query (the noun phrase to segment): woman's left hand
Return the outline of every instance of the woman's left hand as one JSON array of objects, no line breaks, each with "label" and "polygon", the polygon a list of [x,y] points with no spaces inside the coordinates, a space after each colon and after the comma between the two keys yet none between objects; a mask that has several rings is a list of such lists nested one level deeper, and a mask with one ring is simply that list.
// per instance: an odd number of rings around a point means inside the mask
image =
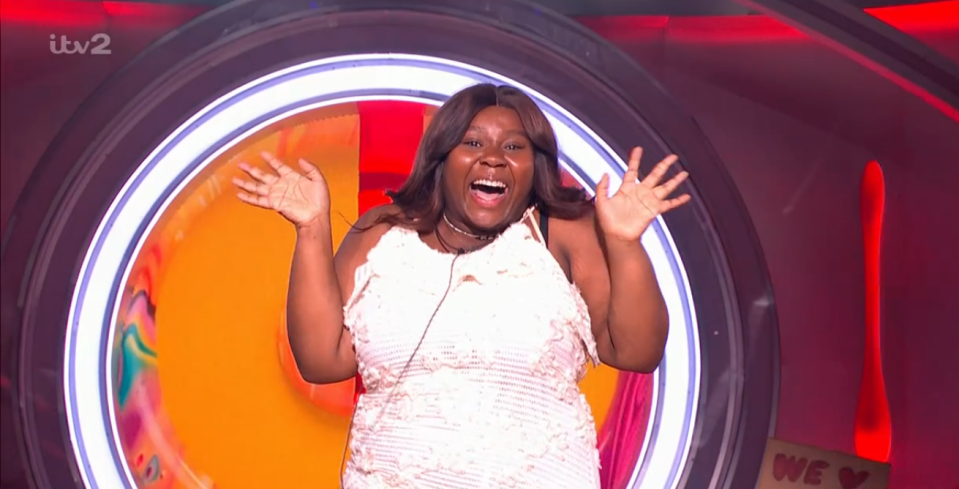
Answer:
[{"label": "woman's left hand", "polygon": [[667,198],[688,176],[688,172],[683,171],[664,183],[660,184],[667,171],[678,159],[675,155],[670,155],[659,163],[643,180],[639,181],[639,167],[643,149],[638,147],[633,149],[621,186],[615,194],[609,197],[609,177],[605,174],[596,187],[596,213],[600,227],[606,238],[627,241],[637,241],[657,216],[689,202],[690,197],[687,193],[674,198]]}]

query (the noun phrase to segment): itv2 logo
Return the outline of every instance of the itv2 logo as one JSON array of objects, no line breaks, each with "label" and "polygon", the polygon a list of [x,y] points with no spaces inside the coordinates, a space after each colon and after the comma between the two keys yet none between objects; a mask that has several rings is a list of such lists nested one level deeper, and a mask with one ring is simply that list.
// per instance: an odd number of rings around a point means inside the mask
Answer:
[{"label": "itv2 logo", "polygon": [[58,36],[52,33],[49,37],[49,44],[50,52],[54,54],[84,54],[88,53],[92,55],[104,55],[113,53],[110,48],[111,39],[109,35],[104,33],[97,33],[86,41],[71,41],[64,35]]}]

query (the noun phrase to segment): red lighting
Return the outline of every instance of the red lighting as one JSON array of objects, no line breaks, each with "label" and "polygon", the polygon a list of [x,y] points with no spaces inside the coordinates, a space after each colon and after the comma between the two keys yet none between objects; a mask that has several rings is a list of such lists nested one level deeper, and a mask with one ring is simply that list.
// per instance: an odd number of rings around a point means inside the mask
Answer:
[{"label": "red lighting", "polygon": [[935,1],[917,4],[865,9],[866,12],[880,20],[903,31],[915,32],[920,31],[937,31],[954,30],[959,28],[959,0],[947,0],[945,1]]},{"label": "red lighting", "polygon": [[892,427],[882,367],[880,307],[880,282],[881,242],[884,209],[885,187],[883,172],[877,161],[871,161],[866,167],[862,176],[860,195],[863,239],[865,300],[865,343],[863,369],[855,421],[855,449],[860,457],[881,462],[887,462],[891,451]]},{"label": "red lighting", "polygon": [[391,101],[368,101],[357,103],[360,120],[359,165],[359,211],[361,215],[372,207],[390,202],[384,191],[398,189],[409,175],[422,134],[425,107],[419,103]]},{"label": "red lighting", "polygon": [[[671,35],[682,33],[722,40],[775,39],[797,39],[806,37],[795,29],[775,19],[761,15],[740,16],[621,16],[577,17],[580,22],[596,30],[609,34],[614,38],[629,38],[644,30],[655,29],[670,29]],[[159,20],[166,22],[174,18],[189,19],[209,9],[204,7],[119,1],[37,0],[5,0],[0,6],[0,20],[5,22],[84,26],[105,22],[112,18]],[[923,31],[954,30],[959,28],[959,0],[948,0],[918,4],[866,9],[867,13],[903,31]]]},{"label": "red lighting", "polygon": [[[731,44],[774,45],[778,43],[801,43],[822,41],[837,51],[872,70],[940,111],[952,120],[959,122],[959,111],[941,98],[883,66],[879,65],[844,46],[825,39],[814,39],[802,31],[776,18],[764,15],[742,15],[738,16],[713,16],[649,17],[645,16],[579,17],[578,21],[611,41],[642,44],[650,39],[663,38],[668,43],[697,43],[717,45]],[[921,4],[865,9],[867,13],[899,30],[913,35],[938,32],[953,33],[959,30],[959,0],[948,0]]]},{"label": "red lighting", "polygon": [[58,0],[34,1],[10,0],[0,3],[0,19],[5,23],[35,24],[47,26],[66,26],[87,27],[103,25],[106,21],[106,14],[102,2],[93,2],[70,0]]},{"label": "red lighting", "polygon": [[108,16],[129,19],[134,19],[153,20],[162,19],[167,20],[179,18],[186,20],[209,10],[209,8],[198,6],[170,4],[148,3],[139,3],[120,1],[103,1],[102,4],[105,12]]},{"label": "red lighting", "polygon": [[[747,42],[800,41],[809,39],[807,35],[775,18],[763,15],[744,15],[740,16],[621,16],[576,17],[578,21],[612,41],[647,37],[650,30],[668,31],[669,37],[678,41]],[[902,31],[912,32],[953,31],[959,28],[959,0],[950,0],[920,4],[866,9],[865,12]]]},{"label": "red lighting", "polygon": [[6,23],[36,24],[48,26],[81,27],[104,26],[112,20],[141,21],[166,24],[173,20],[184,22],[208,10],[204,7],[116,1],[45,0],[41,1],[6,0],[0,6],[0,20]]}]

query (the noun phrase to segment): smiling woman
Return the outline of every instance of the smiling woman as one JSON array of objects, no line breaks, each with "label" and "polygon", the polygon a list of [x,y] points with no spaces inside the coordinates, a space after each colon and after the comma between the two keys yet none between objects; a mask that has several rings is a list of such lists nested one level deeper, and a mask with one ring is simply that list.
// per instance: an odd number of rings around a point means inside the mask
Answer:
[{"label": "smiling woman", "polygon": [[[446,81],[447,85],[443,89],[451,92],[458,91],[458,88],[474,84],[478,80],[452,74],[456,72],[434,72],[429,75],[423,74],[414,74],[418,70],[423,70],[424,63],[450,63],[446,61],[418,57],[398,57],[393,54],[391,64],[386,65],[376,64],[367,64],[365,69],[380,70],[387,70],[381,73],[362,74],[362,73],[351,74],[349,70],[341,69],[330,69],[338,63],[349,63],[353,70],[364,70],[362,59],[354,58],[337,60],[333,59],[314,64],[305,65],[297,69],[305,69],[310,70],[309,66],[322,67],[320,72],[326,80],[305,80],[301,82],[299,78],[290,77],[289,74],[279,73],[272,76],[273,79],[287,79],[289,83],[294,83],[291,89],[275,86],[266,91],[253,90],[247,93],[255,98],[241,105],[221,106],[225,108],[231,107],[235,110],[248,111],[256,107],[254,100],[259,99],[273,107],[282,102],[277,96],[283,97],[284,93],[288,97],[292,95],[298,97],[307,96],[308,92],[298,92],[298,90],[312,90],[316,87],[325,87],[329,89],[338,85],[351,87],[355,90],[359,81],[364,80],[372,81],[379,80],[392,80],[394,84],[406,80],[410,83],[419,83],[424,77],[429,78],[439,83],[438,88],[443,87],[443,77],[447,75]],[[566,164],[566,168],[572,168],[576,170],[572,175],[598,173],[602,171],[600,166],[596,166],[596,161],[603,161],[607,158],[616,158],[611,152],[604,152],[605,156],[599,156],[591,146],[578,141],[583,141],[577,134],[578,129],[573,129],[572,123],[566,121],[569,116],[563,113],[561,109],[554,105],[544,105],[547,116],[555,121],[552,125],[560,135],[566,134],[564,147],[565,155],[574,156],[569,160],[560,159]],[[301,114],[310,109],[310,105],[297,105],[295,111],[268,119],[258,126],[253,126],[239,136],[233,136],[241,138],[220,146],[218,151],[210,157],[218,157],[225,155],[235,154],[236,143],[244,138],[258,133],[270,124],[296,114]],[[92,392],[82,389],[77,389],[78,385],[76,382],[82,382],[82,379],[92,378],[80,372],[85,364],[79,357],[91,350],[83,349],[75,349],[71,347],[70,354],[68,381],[69,390],[79,397],[83,397]],[[663,289],[667,294],[667,302],[670,306],[671,311],[676,311],[673,317],[688,324],[691,319],[685,311],[690,310],[680,305],[690,297],[682,292],[683,288],[677,284]],[[187,150],[191,146],[202,152],[203,145],[209,143],[202,143],[198,140],[191,144],[189,137],[185,139],[172,139],[178,150],[173,152],[165,151],[158,152],[157,155],[167,161],[173,162],[196,161],[183,155],[178,156],[177,153]],[[660,247],[667,242],[660,241],[656,236],[650,236],[647,247],[653,254],[654,262],[661,271],[661,277],[675,277],[672,273],[672,266],[668,265],[669,261]],[[689,402],[687,397],[688,393],[682,382],[683,377],[679,376],[677,381],[667,384],[667,390],[655,391],[664,403],[671,402],[685,404]],[[675,344],[674,349],[677,353],[671,357],[671,361],[675,362],[684,357],[689,358],[688,344],[683,336],[690,329],[682,328],[675,331],[673,337],[678,338],[680,342]],[[81,289],[82,293],[77,298],[80,304],[87,305],[78,311],[89,313],[95,310],[86,306],[93,304],[88,300],[92,298],[91,293],[97,294],[104,289],[83,287]],[[206,121],[203,115],[196,119],[201,124],[194,127],[200,130],[214,130],[219,133],[223,131],[229,131],[228,127],[218,124],[213,124],[214,120]],[[83,272],[84,276],[96,269],[107,271],[102,266],[106,266],[106,263],[95,264],[111,255],[115,257],[119,255],[98,254],[96,261],[89,264],[95,268],[89,268],[87,272]],[[229,108],[226,112],[219,113],[215,112],[211,113],[214,118],[223,122],[238,120],[237,114],[231,115]],[[674,457],[682,453],[671,449],[665,449],[666,446],[662,440],[657,447],[661,451],[663,457]],[[125,230],[130,231],[136,229],[125,226],[113,226],[109,233],[102,236],[108,239],[112,236],[118,237],[116,232]],[[94,329],[85,329],[81,327],[74,330],[78,335],[74,341],[81,341],[82,336],[94,339],[86,335],[94,333]],[[83,449],[77,453],[82,457],[89,457],[94,453],[91,449],[95,446],[84,442]],[[96,419],[86,416],[81,415],[78,419],[77,428],[84,431],[83,427]],[[682,438],[688,436],[689,431],[684,430],[663,432],[665,436],[672,438],[678,435]],[[265,277],[252,278],[241,282],[237,276],[236,283],[248,283],[265,282]],[[191,173],[196,174],[209,167],[210,158],[203,165],[195,168]],[[255,86],[269,87],[270,83],[266,80],[258,81]],[[133,201],[124,199],[120,202],[128,202],[120,208],[131,210],[129,206]],[[433,104],[438,103],[427,98],[420,98],[415,100]],[[85,402],[76,405],[81,411],[90,406]],[[88,432],[93,435],[90,439],[85,436],[84,440],[96,440],[96,431]],[[476,73],[476,68],[457,65],[462,69],[468,69]],[[336,104],[322,103],[313,106],[328,107]],[[192,132],[193,137],[204,137],[201,132]],[[239,236],[229,232],[226,236],[234,236],[234,240],[241,240]],[[153,188],[159,190],[160,187],[142,187],[136,192],[142,192],[147,188]],[[207,362],[211,365],[225,365],[220,362]],[[571,166],[565,161],[577,161],[576,165]],[[196,181],[192,179],[179,184],[182,189],[188,181]],[[242,464],[248,472],[252,465]],[[202,385],[211,385],[205,382],[196,386],[202,390]],[[210,427],[220,426],[220,421],[210,425]],[[71,324],[86,324],[84,320],[79,318],[80,322]],[[685,367],[682,363],[677,363],[677,369]],[[167,164],[159,166],[151,165],[147,167],[161,168]],[[169,200],[162,208],[167,208],[171,205]],[[666,410],[665,413],[677,413],[673,410]],[[158,222],[160,214],[154,218],[154,222]],[[384,96],[370,97],[370,99],[383,98]],[[336,81],[337,77],[344,77],[340,82]],[[231,437],[221,437],[220,439],[236,439]],[[115,264],[111,266],[114,271],[118,268]],[[690,374],[695,374],[695,371],[685,370]],[[107,476],[107,473],[97,472],[103,476]],[[249,222],[243,226],[248,229]],[[211,453],[205,450],[199,453]],[[259,453],[256,451],[251,451],[247,453]],[[395,72],[386,72],[393,70],[395,65]],[[230,103],[228,98],[223,101]],[[244,119],[250,115],[243,115]],[[142,244],[137,247],[143,249]],[[622,402],[629,402],[625,398]],[[237,473],[237,477],[244,475]],[[138,460],[135,456],[133,462]],[[264,105],[263,109],[269,110]],[[562,158],[564,153],[559,153]],[[135,215],[130,214],[130,219]],[[281,286],[276,290],[282,290]],[[182,290],[194,290],[186,288]],[[257,404],[249,404],[254,407]],[[673,374],[679,375],[678,371]],[[586,156],[592,154],[597,156]],[[185,386],[191,383],[184,383]],[[396,94],[391,97],[396,98]],[[434,118],[440,116],[436,114]],[[636,443],[641,443],[638,439]],[[686,442],[681,442],[684,446]],[[286,445],[291,447],[296,445]],[[408,72],[405,70],[413,70]],[[74,344],[71,340],[70,344]],[[139,479],[139,476],[134,478]],[[261,232],[255,234],[262,234]]]},{"label": "smiling woman", "polygon": [[[490,106],[476,113],[462,141],[451,150],[445,160],[442,183],[445,217],[455,229],[465,229],[484,237],[494,236],[519,219],[528,206],[534,204],[530,198],[535,176],[543,173],[534,171],[534,158],[536,154],[531,140],[544,139],[542,134],[530,134],[524,129],[519,113],[514,109],[501,106]],[[485,162],[484,166],[474,165],[480,158]],[[552,145],[538,145],[538,148],[555,146],[555,140]],[[489,87],[488,91],[496,91],[494,87]]]},{"label": "smiling woman", "polygon": [[[259,162],[261,151],[318,162],[331,187],[334,221],[334,244],[338,244],[358,215],[376,201],[360,202],[361,188],[384,194],[364,183],[384,171],[408,174],[402,147],[392,143],[393,136],[376,128],[401,123],[422,127],[433,118],[434,106],[399,102],[364,102],[332,105],[276,122],[248,137],[215,160],[185,188],[159,222],[132,272],[128,306],[121,306],[115,360],[119,391],[116,404],[117,427],[125,457],[141,488],[192,487],[195,482],[233,489],[278,484],[293,488],[306,480],[334,485],[354,399],[354,380],[327,385],[309,384],[300,377],[291,354],[282,311],[293,239],[280,220],[245,208],[234,199],[227,183],[238,174],[237,161]],[[617,375],[610,367],[593,368],[581,385],[596,416],[596,429],[602,429],[616,389]],[[250,255],[259,257],[255,267],[244,266]]]},{"label": "smiling woman", "polygon": [[[284,151],[296,131],[249,150],[250,139],[284,120],[353,103],[360,118],[358,165],[341,176],[318,155],[307,155],[332,181],[356,182],[344,195],[356,195],[356,206],[334,217],[332,234],[345,232],[352,215],[387,201],[381,189],[394,188],[409,172],[409,161],[390,160],[392,153],[417,141],[419,134],[384,139],[385,145],[369,144],[376,127],[422,131],[423,123],[371,122],[369,107],[389,105],[410,116],[416,103],[439,106],[459,90],[480,83],[509,84],[529,94],[555,130],[563,179],[591,193],[606,172],[615,190],[627,168],[622,156],[630,145],[643,144],[653,162],[675,150],[708,191],[665,220],[655,219],[642,237],[671,321],[662,365],[651,375],[621,374],[610,411],[603,410],[613,391],[597,388],[597,368],[580,384],[594,413],[606,485],[675,489],[689,481],[724,480],[716,470],[737,474],[730,453],[743,460],[738,440],[765,440],[768,418],[739,419],[742,383],[723,383],[732,372],[745,372],[762,387],[750,389],[750,407],[767,402],[769,368],[745,368],[737,362],[764,363],[765,342],[752,337],[743,344],[764,346],[758,351],[741,352],[740,306],[768,291],[748,228],[722,168],[689,117],[679,114],[657,86],[623,55],[568,20],[511,0],[502,0],[491,10],[459,0],[410,0],[417,6],[385,11],[377,1],[296,3],[252,1],[236,3],[196,20],[116,76],[87,105],[44,158],[42,170],[18,207],[20,217],[3,256],[4,265],[30,262],[29,287],[24,288],[20,395],[22,399],[63,398],[64,410],[53,411],[22,403],[23,431],[39,486],[105,488],[177,483],[242,488],[247,480],[264,486],[318,483],[307,475],[297,482],[286,480],[317,464],[294,461],[340,444],[275,440],[273,434],[315,435],[305,419],[279,408],[288,421],[305,423],[298,432],[276,427],[286,421],[263,418],[271,402],[341,421],[347,385],[324,392],[295,378],[280,313],[272,305],[244,316],[236,312],[266,299],[283,308],[269,293],[250,294],[253,284],[282,292],[282,265],[251,266],[245,238],[273,259],[288,258],[293,235],[270,227],[283,221],[263,212],[238,218],[241,206],[233,197],[196,199],[204,210],[183,236],[165,226],[186,195],[198,189],[223,191],[223,179],[206,179],[238,154],[255,165],[262,149],[294,164],[299,155]],[[150,406],[159,398],[171,402],[169,413],[143,408],[146,415],[119,421],[131,405]],[[533,256],[540,260],[543,241],[557,242],[564,231],[549,225]],[[66,460],[39,448],[68,439]],[[700,355],[700,324],[712,334],[709,355]],[[172,253],[151,246],[158,233],[169,233]],[[205,310],[198,296],[229,289]],[[63,384],[50,386],[48,372],[63,370]],[[245,416],[241,429],[231,424],[225,412]],[[421,240],[410,242],[422,253],[437,253]],[[231,355],[230,345],[252,348],[246,355]],[[236,18],[258,20],[237,32]],[[64,337],[63,348],[37,338]],[[175,329],[186,326],[182,337],[191,340],[177,345]],[[534,88],[523,82],[530,72],[539,74]],[[211,327],[207,320],[223,316],[226,326]],[[163,455],[140,450],[149,440]],[[478,268],[475,276],[490,280],[489,269]],[[144,289],[164,297],[144,301]],[[209,348],[193,348],[202,333]],[[550,225],[534,211],[528,218]],[[218,461],[216,443],[227,444]],[[267,388],[257,374],[273,379]],[[709,417],[699,410],[708,400]]]},{"label": "smiling woman", "polygon": [[[588,210],[586,193],[580,188],[560,186],[559,150],[553,129],[538,107],[526,96],[513,87],[484,84],[464,90],[449,100],[432,130],[427,130],[419,159],[410,177],[399,191],[390,194],[394,201],[408,215],[383,217],[382,222],[406,225],[425,233],[432,233],[442,217],[452,224],[480,236],[493,236],[518,220],[531,204],[556,217],[570,219],[584,216]],[[434,193],[432,199],[422,199],[422,191],[441,184],[442,192]],[[484,159],[486,166],[477,168],[474,164],[478,158]]]},{"label": "smiling woman", "polygon": [[[640,149],[634,151],[620,189],[610,197],[608,174],[599,181],[595,222],[585,191],[561,185],[557,143],[547,118],[530,97],[514,87],[479,84],[457,91],[436,113],[416,154],[412,176],[394,196],[394,203],[365,213],[335,253],[331,247],[330,190],[321,170],[300,158],[298,172],[267,152],[262,154],[272,171],[240,164],[248,179],[234,178],[240,201],[276,212],[295,226],[296,240],[287,295],[288,326],[294,357],[305,379],[322,384],[340,382],[360,373],[369,388],[358,400],[351,425],[350,458],[341,487],[367,486],[469,488],[495,485],[600,487],[599,455],[592,413],[576,385],[584,377],[586,360],[628,370],[652,372],[662,359],[668,325],[666,306],[648,255],[639,240],[658,215],[688,202],[689,196],[669,197],[687,175],[662,180],[674,157],[662,161],[644,181],[637,183]],[[554,240],[547,239],[547,221],[555,221]],[[566,217],[556,202],[580,212]]]}]

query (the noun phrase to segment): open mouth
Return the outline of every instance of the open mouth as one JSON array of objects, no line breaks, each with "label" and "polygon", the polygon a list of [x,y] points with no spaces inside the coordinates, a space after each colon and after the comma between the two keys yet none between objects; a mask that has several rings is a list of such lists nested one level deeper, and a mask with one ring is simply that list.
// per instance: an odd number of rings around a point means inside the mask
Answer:
[{"label": "open mouth", "polygon": [[503,200],[507,194],[509,189],[505,183],[499,181],[487,179],[479,179],[470,184],[470,193],[479,203],[487,206],[496,204]]}]

